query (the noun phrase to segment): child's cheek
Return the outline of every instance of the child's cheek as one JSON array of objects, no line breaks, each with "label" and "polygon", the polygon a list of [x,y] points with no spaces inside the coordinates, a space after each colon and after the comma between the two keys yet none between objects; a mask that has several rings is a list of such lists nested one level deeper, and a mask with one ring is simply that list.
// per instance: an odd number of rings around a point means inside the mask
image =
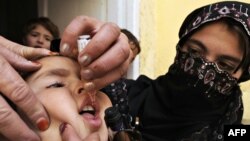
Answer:
[{"label": "child's cheek", "polygon": [[52,89],[42,92],[44,93],[37,94],[37,95],[39,99],[42,103],[47,111],[51,119],[54,119],[62,122],[66,122],[70,120],[70,116],[71,117],[77,114],[78,114],[77,107],[76,103],[72,97],[69,91],[64,90],[66,89],[60,88],[54,88],[56,89]]}]

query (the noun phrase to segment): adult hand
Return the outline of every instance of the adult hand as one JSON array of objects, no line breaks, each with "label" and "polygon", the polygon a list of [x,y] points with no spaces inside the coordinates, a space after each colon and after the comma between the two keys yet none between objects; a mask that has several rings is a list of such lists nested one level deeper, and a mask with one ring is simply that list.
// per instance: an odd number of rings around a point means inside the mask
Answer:
[{"label": "adult hand", "polygon": [[0,93],[0,134],[4,136],[10,140],[25,140],[40,140],[38,136],[24,123],[18,115],[11,107],[5,98],[11,101],[22,110],[26,113],[27,117],[41,130],[45,130],[49,124],[49,119],[42,105],[38,100],[32,91],[25,82],[15,70],[29,71],[33,71],[38,69],[42,66],[35,62],[29,61],[25,58],[33,59],[31,58],[45,56],[53,54],[51,51],[44,49],[36,49],[28,47],[23,46],[12,42],[0,36]]},{"label": "adult hand", "polygon": [[63,126],[65,127],[60,128],[61,135],[62,137],[62,141],[100,141],[100,137],[97,133],[93,133],[89,135],[86,139],[82,140],[80,138],[74,130],[69,124],[65,125]]},{"label": "adult hand", "polygon": [[78,62],[82,65],[81,73],[81,77],[86,80],[90,82],[85,84],[85,89],[90,90],[99,89],[116,80],[123,76],[126,73],[129,66],[129,56],[132,56],[132,53],[129,47],[128,40],[126,36],[120,32],[120,28],[116,25],[112,23],[104,23],[92,18],[84,16],[78,16],[68,25],[63,33],[61,42],[60,51],[63,55],[67,55],[72,57],[77,56],[77,40],[80,35],[91,35],[91,41],[87,45],[84,50],[79,53],[78,58]]}]

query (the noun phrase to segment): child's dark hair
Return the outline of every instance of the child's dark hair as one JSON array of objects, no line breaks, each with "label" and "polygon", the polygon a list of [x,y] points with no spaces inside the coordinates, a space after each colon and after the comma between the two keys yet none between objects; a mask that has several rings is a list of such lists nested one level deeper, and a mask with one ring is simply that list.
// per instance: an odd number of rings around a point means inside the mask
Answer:
[{"label": "child's dark hair", "polygon": [[138,39],[128,30],[126,29],[121,29],[121,32],[125,34],[129,40],[129,42],[135,43],[134,44],[138,49],[138,55],[140,53],[141,49]]},{"label": "child's dark hair", "polygon": [[49,18],[45,17],[40,17],[38,18],[30,19],[25,25],[23,29],[23,37],[26,37],[28,33],[29,34],[34,28],[36,28],[37,25],[41,25],[45,28],[52,34],[53,38],[54,39],[59,38],[59,30],[58,28]]}]

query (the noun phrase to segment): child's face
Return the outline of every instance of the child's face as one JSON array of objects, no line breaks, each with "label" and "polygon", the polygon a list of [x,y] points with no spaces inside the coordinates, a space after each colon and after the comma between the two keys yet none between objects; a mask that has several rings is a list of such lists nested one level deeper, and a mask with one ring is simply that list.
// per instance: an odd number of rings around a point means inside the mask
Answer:
[{"label": "child's face", "polygon": [[28,84],[42,103],[47,111],[50,117],[51,123],[49,129],[44,132],[41,132],[40,134],[43,140],[51,140],[56,141],[61,140],[59,132],[59,126],[63,123],[67,123],[73,126],[75,130],[81,137],[83,139],[88,135],[93,132],[99,132],[102,141],[107,140],[108,136],[108,131],[104,119],[104,112],[106,108],[111,106],[111,103],[109,99],[104,93],[98,92],[96,96],[96,102],[92,104],[89,96],[82,87],[84,82],[80,80],[80,69],[78,64],[74,61],[68,58],[60,56],[52,56],[50,57],[46,57],[38,60],[42,65],[41,69],[30,76],[26,80]]},{"label": "child's face", "polygon": [[189,52],[195,54],[204,56],[208,61],[216,63],[219,69],[226,71],[236,78],[239,79],[242,74],[242,68],[235,72],[236,69],[239,65],[242,60],[243,55],[243,51],[240,47],[239,39],[238,35],[228,30],[228,26],[223,23],[217,22],[216,22],[207,26],[193,34],[190,39],[187,40],[187,41],[182,48],[183,51]]},{"label": "child's face", "polygon": [[36,27],[29,33],[28,34],[25,39],[25,43],[28,47],[29,46],[37,48],[44,48],[49,49],[50,47],[51,42],[53,38],[52,34],[44,27],[41,25],[36,25]]}]

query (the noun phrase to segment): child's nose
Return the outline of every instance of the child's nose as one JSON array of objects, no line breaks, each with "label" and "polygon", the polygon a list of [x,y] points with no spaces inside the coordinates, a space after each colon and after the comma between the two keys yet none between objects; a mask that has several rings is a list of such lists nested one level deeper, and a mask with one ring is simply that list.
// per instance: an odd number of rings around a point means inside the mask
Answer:
[{"label": "child's nose", "polygon": [[93,105],[95,103],[96,95],[97,92],[95,91],[87,92],[84,88],[84,83],[82,82],[78,83],[77,83],[74,91],[74,95],[73,98],[74,96],[77,100],[82,99],[79,97],[87,97],[85,96],[89,97]]},{"label": "child's nose", "polygon": [[38,41],[39,43],[43,43],[44,41],[43,37],[41,36],[39,36]]},{"label": "child's nose", "polygon": [[76,95],[83,94],[84,93],[84,89],[83,84],[79,84],[81,85],[78,85],[75,93],[78,94]]},{"label": "child's nose", "polygon": [[76,82],[72,84],[71,84],[73,88],[73,94],[75,95],[79,95],[84,93],[85,92],[84,87],[84,86],[83,82],[79,81],[77,82]]},{"label": "child's nose", "polygon": [[78,94],[82,94],[84,90],[84,88],[83,87],[79,87],[77,93]]}]

